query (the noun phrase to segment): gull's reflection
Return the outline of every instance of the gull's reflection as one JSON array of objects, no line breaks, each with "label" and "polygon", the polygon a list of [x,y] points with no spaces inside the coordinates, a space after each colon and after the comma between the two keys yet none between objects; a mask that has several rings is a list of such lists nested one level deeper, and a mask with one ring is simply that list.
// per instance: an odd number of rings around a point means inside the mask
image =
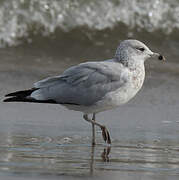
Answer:
[{"label": "gull's reflection", "polygon": [[[91,146],[91,154],[90,169],[90,175],[93,175],[95,167],[93,166],[95,166],[94,162],[95,162],[94,158],[95,152],[95,146]],[[109,162],[109,156],[107,155],[109,155],[111,150],[111,146],[108,146],[107,148],[106,146],[101,154],[101,157],[103,162]]]},{"label": "gull's reflection", "polygon": [[109,155],[108,157],[109,153],[110,155],[111,147],[109,146],[105,148],[104,149],[101,155],[103,161],[105,162],[109,162]]},{"label": "gull's reflection", "polygon": [[91,155],[90,168],[90,175],[93,175],[94,169],[94,156],[95,150],[95,146],[91,146]]}]

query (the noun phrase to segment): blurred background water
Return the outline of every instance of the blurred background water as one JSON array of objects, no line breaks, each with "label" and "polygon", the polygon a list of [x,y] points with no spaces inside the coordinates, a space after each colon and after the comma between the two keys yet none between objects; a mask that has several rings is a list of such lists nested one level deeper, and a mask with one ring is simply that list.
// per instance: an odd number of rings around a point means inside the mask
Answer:
[{"label": "blurred background water", "polygon": [[[145,0],[140,1],[136,0],[128,0],[124,1],[120,0],[103,0],[99,1],[95,0],[88,1],[82,0],[59,0],[61,1],[53,0],[54,1],[46,0],[31,0],[27,1],[23,0],[17,0],[9,1],[1,0],[0,5],[0,27],[1,25],[0,34],[1,47],[8,45],[9,47],[26,41],[30,43],[34,40],[34,35],[39,35],[52,38],[55,36],[60,36],[63,32],[70,33],[75,29],[80,32],[81,38],[87,36],[92,38],[95,33],[105,30],[112,31],[117,30],[119,35],[118,36],[126,35],[131,36],[134,34],[134,30],[140,33],[143,31],[150,33],[151,35],[156,34],[157,30],[161,32],[155,37],[161,37],[161,33],[167,37],[175,34],[179,27],[179,6],[178,8],[179,1],[177,0],[169,1],[171,0],[153,0],[149,1]],[[87,27],[88,31],[85,31]]]},{"label": "blurred background water", "polygon": [[91,60],[101,60],[113,57],[117,46],[121,40],[132,38],[140,40],[149,46],[153,51],[162,53],[166,57],[167,61],[163,63],[151,59],[146,64],[146,80],[143,88],[140,92],[131,102],[117,109],[99,114],[96,119],[110,128],[112,139],[112,146],[110,150],[103,143],[99,130],[97,136],[98,145],[94,149],[90,147],[91,135],[91,126],[83,121],[81,113],[69,111],[60,106],[20,103],[0,103],[0,179],[77,179],[81,178],[92,179],[140,179],[178,179],[179,171],[179,94],[179,86],[178,82],[179,76],[179,0],[124,0],[89,0],[12,0],[0,0],[0,95],[2,100],[5,93],[17,90],[30,88],[34,82],[51,75],[59,74],[72,65]]}]

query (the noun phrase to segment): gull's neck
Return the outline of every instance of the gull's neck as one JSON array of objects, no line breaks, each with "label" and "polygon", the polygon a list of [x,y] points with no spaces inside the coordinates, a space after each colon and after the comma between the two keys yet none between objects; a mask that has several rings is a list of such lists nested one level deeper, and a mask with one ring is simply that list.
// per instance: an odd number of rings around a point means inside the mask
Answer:
[{"label": "gull's neck", "polygon": [[120,63],[124,65],[122,66],[124,66],[132,70],[133,68],[133,70],[140,67],[140,68],[144,68],[144,60],[140,59],[136,57],[130,57],[130,60],[129,58],[127,59],[123,59],[118,57],[116,58],[115,56],[115,60]]}]

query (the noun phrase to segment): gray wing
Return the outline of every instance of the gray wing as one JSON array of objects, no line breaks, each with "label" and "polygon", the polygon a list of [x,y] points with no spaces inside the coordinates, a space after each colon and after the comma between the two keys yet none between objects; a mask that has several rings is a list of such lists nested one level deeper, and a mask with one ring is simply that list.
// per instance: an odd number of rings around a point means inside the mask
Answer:
[{"label": "gray wing", "polygon": [[91,105],[95,103],[104,97],[107,93],[115,90],[119,88],[126,83],[127,79],[124,72],[121,64],[109,61],[102,62],[93,62],[83,63],[72,67],[66,70],[62,75],[49,78],[45,79],[34,84],[35,88],[39,88],[39,90],[33,92],[31,96],[32,97],[39,100],[46,100],[50,99],[54,100],[58,103],[68,104]]}]

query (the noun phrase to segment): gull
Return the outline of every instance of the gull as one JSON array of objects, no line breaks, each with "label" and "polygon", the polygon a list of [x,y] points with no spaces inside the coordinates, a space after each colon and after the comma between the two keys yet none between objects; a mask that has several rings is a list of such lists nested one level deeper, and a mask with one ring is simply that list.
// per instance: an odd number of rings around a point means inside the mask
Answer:
[{"label": "gull", "polygon": [[[153,52],[143,43],[137,40],[129,39],[130,40],[125,40],[120,43],[113,58],[108,60],[93,62],[85,62],[69,68],[60,75],[44,79],[35,83],[31,89],[14,92],[6,95],[5,96],[4,102],[22,102],[45,103],[60,104],[71,110],[79,111],[83,113],[83,118],[92,124],[92,145],[96,145],[95,138],[95,126],[101,127],[102,133],[102,137],[106,143],[111,144],[111,140],[109,132],[105,126],[96,121],[96,114],[100,112],[119,107],[121,105],[126,103],[135,96],[142,86],[145,78],[145,72],[144,61],[152,57],[158,57],[159,60],[165,60],[164,56]],[[91,119],[88,115],[92,114]]]}]

